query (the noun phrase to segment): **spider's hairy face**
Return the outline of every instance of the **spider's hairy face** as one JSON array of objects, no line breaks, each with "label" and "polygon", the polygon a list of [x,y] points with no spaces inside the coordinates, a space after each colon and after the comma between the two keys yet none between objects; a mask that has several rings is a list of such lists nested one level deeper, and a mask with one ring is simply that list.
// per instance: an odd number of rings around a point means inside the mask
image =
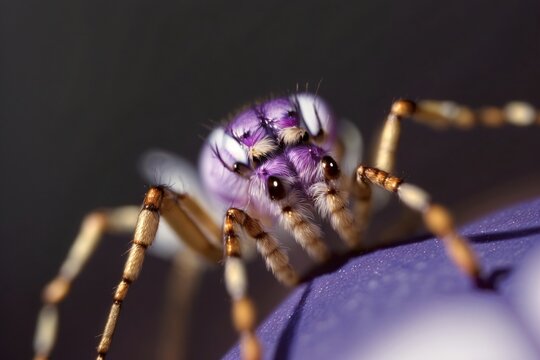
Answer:
[{"label": "spider's hairy face", "polygon": [[333,151],[336,140],[336,120],[327,104],[317,96],[305,93],[300,93],[255,104],[237,114],[225,125],[217,128],[211,133],[204,146],[200,160],[201,177],[209,193],[214,197],[227,205],[244,209],[256,216],[273,217],[285,206],[292,204],[309,211],[313,203],[313,185],[329,179],[327,171],[338,170],[337,165],[329,155]]}]

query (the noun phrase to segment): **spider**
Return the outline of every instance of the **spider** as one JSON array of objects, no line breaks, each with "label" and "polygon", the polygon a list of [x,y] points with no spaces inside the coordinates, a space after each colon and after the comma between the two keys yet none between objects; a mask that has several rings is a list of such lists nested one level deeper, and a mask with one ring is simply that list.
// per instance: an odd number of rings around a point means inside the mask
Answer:
[{"label": "spider", "polygon": [[[165,186],[152,186],[146,194],[142,208],[125,207],[93,212],[84,219],[81,229],[57,275],[43,290],[43,309],[39,312],[34,345],[35,359],[48,359],[53,348],[58,325],[58,305],[67,296],[71,284],[83,267],[105,232],[134,232],[132,243],[97,350],[97,359],[104,359],[109,351],[122,304],[132,283],[136,280],[141,270],[146,251],[154,242],[161,216],[188,247],[213,264],[223,261],[225,285],[232,300],[232,321],[240,337],[242,357],[246,359],[260,359],[262,351],[255,333],[255,307],[247,292],[247,279],[244,263],[249,238],[253,240],[267,267],[282,284],[293,287],[300,279],[271,229],[277,227],[289,234],[315,262],[326,262],[330,256],[317,216],[328,223],[350,249],[359,249],[368,246],[362,237],[368,224],[376,188],[382,194],[395,194],[405,206],[421,214],[426,227],[443,242],[448,256],[458,269],[477,287],[484,284],[482,268],[468,242],[456,231],[450,214],[442,205],[432,202],[428,193],[416,185],[410,184],[393,174],[402,120],[412,119],[434,127],[453,126],[464,129],[477,125],[494,127],[506,123],[518,126],[540,124],[540,113],[527,103],[513,102],[502,108],[488,107],[476,110],[447,101],[421,101],[399,100],[394,102],[386,119],[371,166],[360,162],[360,136],[354,125],[345,121],[339,121],[328,104],[320,96],[304,92],[296,92],[290,95],[257,102],[241,110],[225,124],[213,129],[201,151],[199,169],[203,187],[223,219],[221,227],[201,200],[202,195],[181,191]],[[168,171],[172,163],[167,154],[155,153],[149,157],[150,163],[165,162],[164,171]]]}]

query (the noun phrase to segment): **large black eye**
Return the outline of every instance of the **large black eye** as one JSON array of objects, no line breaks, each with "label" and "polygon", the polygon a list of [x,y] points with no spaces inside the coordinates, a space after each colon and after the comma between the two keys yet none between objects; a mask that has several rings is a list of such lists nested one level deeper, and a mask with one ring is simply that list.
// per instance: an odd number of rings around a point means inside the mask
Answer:
[{"label": "large black eye", "polygon": [[272,201],[273,200],[280,200],[284,198],[286,194],[286,192],[285,188],[279,178],[273,176],[269,176],[267,180],[267,186],[269,195]]},{"label": "large black eye", "polygon": [[250,167],[244,164],[239,162],[235,162],[233,165],[233,170],[234,172],[239,174],[240,176],[247,177],[251,174],[252,170]]},{"label": "large black eye", "polygon": [[294,110],[291,110],[287,112],[287,116],[290,117],[294,118],[298,117],[298,113]]},{"label": "large black eye", "polygon": [[333,158],[329,156],[324,156],[321,161],[325,177],[328,179],[335,179],[339,177],[340,175],[340,170],[337,164]]}]

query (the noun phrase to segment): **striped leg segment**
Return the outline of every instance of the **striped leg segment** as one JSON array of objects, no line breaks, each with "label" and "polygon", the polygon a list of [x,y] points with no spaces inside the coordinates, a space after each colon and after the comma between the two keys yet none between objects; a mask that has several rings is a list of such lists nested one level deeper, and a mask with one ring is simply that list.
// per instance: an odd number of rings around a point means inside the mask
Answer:
[{"label": "striped leg segment", "polygon": [[142,209],[139,215],[135,229],[134,238],[125,265],[121,280],[113,296],[113,303],[111,307],[101,339],[97,348],[97,360],[103,360],[108,353],[119,316],[122,304],[126,296],[130,286],[137,278],[141,270],[147,248],[153,243],[159,222],[159,213],[164,195],[164,190],[160,187],[152,187],[147,193],[144,200]]},{"label": "striped leg segment", "polygon": [[444,207],[438,204],[432,203],[429,196],[425,191],[414,185],[404,183],[402,179],[391,175],[384,171],[371,167],[359,166],[357,170],[357,181],[367,182],[368,181],[392,193],[396,193],[406,206],[422,214],[424,223],[430,231],[443,241],[447,254],[457,267],[477,283],[481,285],[481,268],[474,252],[467,240],[462,237],[455,229],[451,215]]},{"label": "striped leg segment", "polygon": [[119,232],[124,233],[133,230],[139,209],[133,206],[127,206],[92,213],[86,216],[82,223],[81,228],[69,251],[67,256],[57,275],[45,288],[42,295],[44,305],[38,315],[34,344],[35,360],[43,360],[48,359],[54,346],[59,322],[58,306],[67,296],[73,282],[83,268],[99,244],[104,234],[108,232]]},{"label": "striped leg segment", "polygon": [[324,178],[324,181],[317,182],[310,187],[308,192],[314,200],[315,206],[323,218],[328,218],[333,229],[337,232],[342,240],[351,248],[356,248],[360,241],[360,230],[356,223],[352,213],[349,208],[348,193],[344,190],[340,181],[341,177],[341,171],[336,161],[331,156],[324,156],[321,160],[321,167]]},{"label": "striped leg segment", "polygon": [[235,221],[233,217],[236,209],[230,209],[226,215],[224,225],[224,246],[225,268],[225,281],[227,290],[232,299],[232,317],[233,323],[241,338],[241,355],[243,360],[257,360],[261,358],[261,346],[255,334],[255,324],[256,318],[254,305],[251,300],[247,295],[247,278],[245,268],[241,257],[240,240],[234,229]]},{"label": "striped leg segment", "polygon": [[133,243],[128,256],[121,281],[118,286],[114,295],[113,302],[101,340],[98,347],[98,359],[104,359],[110,347],[122,303],[132,282],[136,280],[141,269],[146,250],[153,243],[161,212],[171,226],[188,245],[204,258],[216,264],[221,258],[220,229],[204,211],[197,202],[186,194],[178,194],[161,187],[153,187],[147,192],[142,208],[133,206],[115,208],[92,213],[86,217],[82,224],[81,229],[57,275],[45,288],[43,294],[43,307],[38,315],[34,343],[35,360],[45,360],[49,358],[54,345],[58,328],[58,306],[67,295],[71,285],[97,247],[104,233],[127,233],[135,230]]},{"label": "striped leg segment", "polygon": [[270,234],[263,230],[262,226],[259,221],[251,217],[243,211],[235,208],[230,208],[226,213],[224,225],[224,235],[226,239],[229,236],[236,237],[235,225],[241,227],[249,236],[255,240],[259,252],[264,259],[267,267],[282,284],[289,286],[293,286],[299,281],[298,276],[289,263],[288,257],[279,247],[277,240]]},{"label": "striped leg segment", "polygon": [[357,247],[360,240],[360,235],[354,218],[352,213],[348,207],[348,194],[342,190],[338,185],[327,182],[320,182],[315,184],[309,189],[315,201],[315,205],[323,218],[329,219],[332,228],[337,232],[342,240],[346,243],[348,247],[353,248]]},{"label": "striped leg segment", "polygon": [[241,338],[241,352],[243,360],[256,360],[261,358],[261,346],[255,334],[255,327],[256,317],[253,303],[247,294],[247,277],[241,254],[240,239],[238,235],[237,227],[241,228],[256,241],[258,250],[265,260],[268,267],[279,281],[287,285],[293,285],[298,282],[298,276],[289,264],[287,256],[279,249],[277,241],[269,234],[265,232],[259,222],[240,209],[231,208],[226,211],[223,227],[223,241],[225,264],[225,281],[227,290],[232,300],[232,321]]},{"label": "striped leg segment", "polygon": [[322,238],[322,232],[318,225],[313,222],[304,212],[303,210],[291,202],[291,205],[287,205],[283,206],[279,215],[280,221],[284,228],[294,236],[296,242],[307,252],[310,257],[319,262],[325,262],[330,256],[330,252]]}]

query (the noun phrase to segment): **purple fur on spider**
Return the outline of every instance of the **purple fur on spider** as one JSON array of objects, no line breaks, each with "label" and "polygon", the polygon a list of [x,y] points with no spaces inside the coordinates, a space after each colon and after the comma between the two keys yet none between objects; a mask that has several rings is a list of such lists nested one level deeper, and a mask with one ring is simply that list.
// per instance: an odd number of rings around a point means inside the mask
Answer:
[{"label": "purple fur on spider", "polygon": [[225,126],[225,133],[233,137],[246,146],[253,146],[265,136],[269,136],[273,138],[277,138],[279,130],[300,125],[300,120],[298,110],[289,98],[279,98],[258,104],[254,104],[253,106],[237,115]]},{"label": "purple fur on spider", "polygon": [[319,147],[314,145],[309,144],[307,145],[292,147],[286,150],[286,155],[291,164],[296,171],[300,181],[306,191],[316,182],[323,181],[324,179],[321,167],[319,166],[321,159],[328,153]]},{"label": "purple fur on spider", "polygon": [[250,179],[250,184],[248,196],[252,203],[250,204],[255,213],[277,217],[280,212],[280,208],[278,204],[270,200],[268,196],[267,181],[270,176],[278,177],[287,190],[288,196],[296,195],[302,198],[301,187],[298,181],[297,174],[291,166],[288,160],[284,154],[279,154],[267,160],[256,169]]},{"label": "purple fur on spider", "polygon": [[259,108],[260,113],[265,115],[266,118],[270,119],[269,124],[274,133],[280,130],[288,127],[299,126],[300,124],[300,120],[298,114],[298,110],[294,104],[287,98],[281,98],[266,102],[260,105]]},{"label": "purple fur on spider", "polygon": [[[225,133],[235,139],[246,147],[252,147],[265,137],[272,136],[272,134],[267,127],[266,122],[265,114],[259,111],[255,108],[251,108],[239,114],[229,123],[225,127]],[[225,151],[228,149],[219,149],[219,151]]]},{"label": "purple fur on spider", "polygon": [[[204,186],[212,196],[225,205],[241,208],[257,218],[277,218],[279,211],[279,201],[273,201],[269,196],[267,186],[269,177],[278,178],[284,186],[287,196],[286,200],[289,204],[293,201],[301,204],[304,215],[311,216],[309,209],[314,200],[310,195],[309,187],[316,182],[324,180],[321,165],[322,157],[331,153],[336,143],[337,121],[327,104],[320,98],[314,95],[302,93],[270,100],[253,105],[236,115],[225,125],[214,130],[206,141],[201,154],[199,167]],[[309,139],[318,140],[317,145],[306,141]]]}]

